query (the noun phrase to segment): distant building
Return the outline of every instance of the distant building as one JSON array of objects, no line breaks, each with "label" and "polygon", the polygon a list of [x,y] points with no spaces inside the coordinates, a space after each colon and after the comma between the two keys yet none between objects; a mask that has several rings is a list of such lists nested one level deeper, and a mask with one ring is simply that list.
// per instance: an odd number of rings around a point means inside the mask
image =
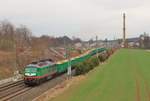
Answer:
[{"label": "distant building", "polygon": [[144,49],[150,48],[150,38],[148,34],[144,33],[145,34],[140,35],[140,39],[139,44],[140,44],[140,48],[146,48]]},{"label": "distant building", "polygon": [[82,43],[79,42],[75,44],[75,48],[82,48]]},{"label": "distant building", "polygon": [[139,42],[135,42],[137,41],[133,42],[128,42],[128,47],[133,48],[138,48],[139,46]]}]

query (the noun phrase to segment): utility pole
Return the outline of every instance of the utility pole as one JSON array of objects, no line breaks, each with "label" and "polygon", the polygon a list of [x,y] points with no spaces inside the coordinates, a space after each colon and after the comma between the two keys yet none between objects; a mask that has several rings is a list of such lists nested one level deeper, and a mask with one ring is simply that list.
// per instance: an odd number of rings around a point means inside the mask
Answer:
[{"label": "utility pole", "polygon": [[67,47],[66,44],[66,40],[64,38],[64,45],[66,58],[68,61],[68,66],[67,70],[68,80],[71,76],[71,71],[72,73],[71,69],[71,65],[70,52],[70,47]]},{"label": "utility pole", "polygon": [[98,36],[96,36],[96,55],[98,59],[98,48],[97,50],[98,46]]},{"label": "utility pole", "polygon": [[105,47],[108,48],[108,40],[109,39],[105,38]]},{"label": "utility pole", "polygon": [[13,36],[14,46],[13,45],[14,49],[15,58],[14,65],[15,69],[14,73],[14,77],[13,80],[15,81],[19,80],[18,79],[19,72],[17,67],[18,66],[17,61],[18,56],[17,45],[17,39],[15,39],[15,36]]},{"label": "utility pole", "polygon": [[68,73],[67,71],[68,76],[68,80],[70,78],[72,73],[71,68],[71,62],[70,51],[70,47],[69,45],[68,54],[68,71],[67,69]]},{"label": "utility pole", "polygon": [[96,55],[99,63],[100,65],[100,60],[98,58],[98,36],[96,36]]},{"label": "utility pole", "polygon": [[126,16],[124,12],[123,15],[123,47],[126,47]]}]

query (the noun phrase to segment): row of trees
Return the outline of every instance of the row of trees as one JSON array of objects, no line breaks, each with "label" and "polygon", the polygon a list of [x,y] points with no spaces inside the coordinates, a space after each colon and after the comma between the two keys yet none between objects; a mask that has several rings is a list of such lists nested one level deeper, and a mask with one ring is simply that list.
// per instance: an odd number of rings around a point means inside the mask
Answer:
[{"label": "row of trees", "polygon": [[[60,37],[53,37],[46,35],[42,35],[44,36],[38,37],[32,36],[32,32],[27,27],[23,25],[18,26],[20,27],[15,27],[13,24],[6,20],[0,22],[0,50],[11,51],[15,48],[15,46],[20,49],[24,48],[25,47],[39,47],[36,45],[40,44],[44,44],[42,46],[45,45],[46,47],[51,46],[61,46],[64,42],[65,39],[67,45],[67,43],[70,43],[80,42],[82,41],[78,38],[73,38],[73,40],[66,36]],[[41,45],[39,46],[41,47]]]},{"label": "row of trees", "polygon": [[[9,67],[14,67],[14,66],[18,68],[23,67],[30,62],[34,60],[37,60],[44,57],[43,55],[46,53],[45,57],[49,55],[46,55],[51,53],[48,53],[48,49],[51,47],[64,46],[64,40],[66,41],[66,45],[71,43],[72,44],[76,42],[80,42],[82,41],[78,38],[76,38],[70,39],[70,38],[66,36],[60,37],[53,37],[46,35],[40,36],[42,37],[37,37],[33,36],[31,30],[26,27],[25,25],[21,25],[17,27],[10,22],[6,20],[2,21],[0,21],[0,51],[4,52],[8,52],[14,54],[12,55],[7,55],[10,57],[5,57],[9,59],[11,57],[11,62],[9,63],[5,63],[1,61],[0,60],[0,64],[2,63],[4,64],[3,67],[7,67],[6,64],[8,64],[11,66]],[[14,62],[12,62],[13,59]]]},{"label": "row of trees", "polygon": [[[6,20],[0,22],[0,50],[2,53],[2,55],[5,51],[5,54],[9,54],[11,55],[6,55],[3,57],[1,57],[0,65],[1,63],[0,67],[8,70],[14,71],[15,68],[15,72],[18,68],[20,70],[21,68],[20,67],[25,65],[28,61],[28,56],[26,54],[22,55],[21,54],[24,50],[29,48],[30,46],[31,48],[31,43],[32,33],[26,26],[22,25],[21,25],[18,27],[14,26],[13,24]],[[3,70],[2,68],[1,70]],[[6,61],[3,61],[4,60]]]},{"label": "row of trees", "polygon": [[11,51],[17,47],[17,46],[20,47],[29,46],[32,33],[31,32],[26,26],[22,25],[18,27],[16,27],[8,21],[6,19],[5,21],[1,21],[0,24],[0,50]]}]

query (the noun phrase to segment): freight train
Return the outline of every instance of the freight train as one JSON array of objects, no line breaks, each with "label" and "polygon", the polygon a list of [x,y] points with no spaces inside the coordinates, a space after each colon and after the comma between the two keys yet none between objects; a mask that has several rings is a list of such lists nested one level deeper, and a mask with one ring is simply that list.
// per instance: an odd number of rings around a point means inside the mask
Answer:
[{"label": "freight train", "polygon": [[66,60],[60,61],[56,63],[55,63],[50,59],[41,60],[36,62],[33,62],[25,67],[24,74],[24,83],[27,85],[37,85],[54,77],[59,74],[63,73],[67,71],[69,64],[68,66],[69,62],[72,66],[79,63],[84,61],[90,58],[96,54],[96,53],[100,53],[105,51],[108,49],[104,48],[95,48],[97,49],[93,49],[81,55],[70,59],[70,61]]}]

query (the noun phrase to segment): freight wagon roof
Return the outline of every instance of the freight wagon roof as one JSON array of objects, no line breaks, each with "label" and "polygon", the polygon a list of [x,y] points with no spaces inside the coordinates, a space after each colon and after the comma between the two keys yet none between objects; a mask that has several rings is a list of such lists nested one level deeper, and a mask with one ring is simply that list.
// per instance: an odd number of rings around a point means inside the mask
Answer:
[{"label": "freight wagon roof", "polygon": [[[77,58],[79,58],[86,55],[87,54],[97,49],[103,49],[101,48],[95,48],[91,49],[84,53],[78,56],[71,58],[71,60],[73,60]],[[59,61],[55,64],[61,64],[68,61],[67,58],[66,60]]]},{"label": "freight wagon roof", "polygon": [[59,61],[55,64],[60,64],[68,61],[69,60],[61,60],[63,61]]},{"label": "freight wagon roof", "polygon": [[[72,58],[70,59],[73,60],[77,58],[81,58],[80,57],[85,55],[92,51],[93,50],[95,49],[90,49],[92,50],[89,50],[83,54],[80,55]],[[61,64],[68,61],[67,58],[66,60],[58,61],[57,64]]]}]

